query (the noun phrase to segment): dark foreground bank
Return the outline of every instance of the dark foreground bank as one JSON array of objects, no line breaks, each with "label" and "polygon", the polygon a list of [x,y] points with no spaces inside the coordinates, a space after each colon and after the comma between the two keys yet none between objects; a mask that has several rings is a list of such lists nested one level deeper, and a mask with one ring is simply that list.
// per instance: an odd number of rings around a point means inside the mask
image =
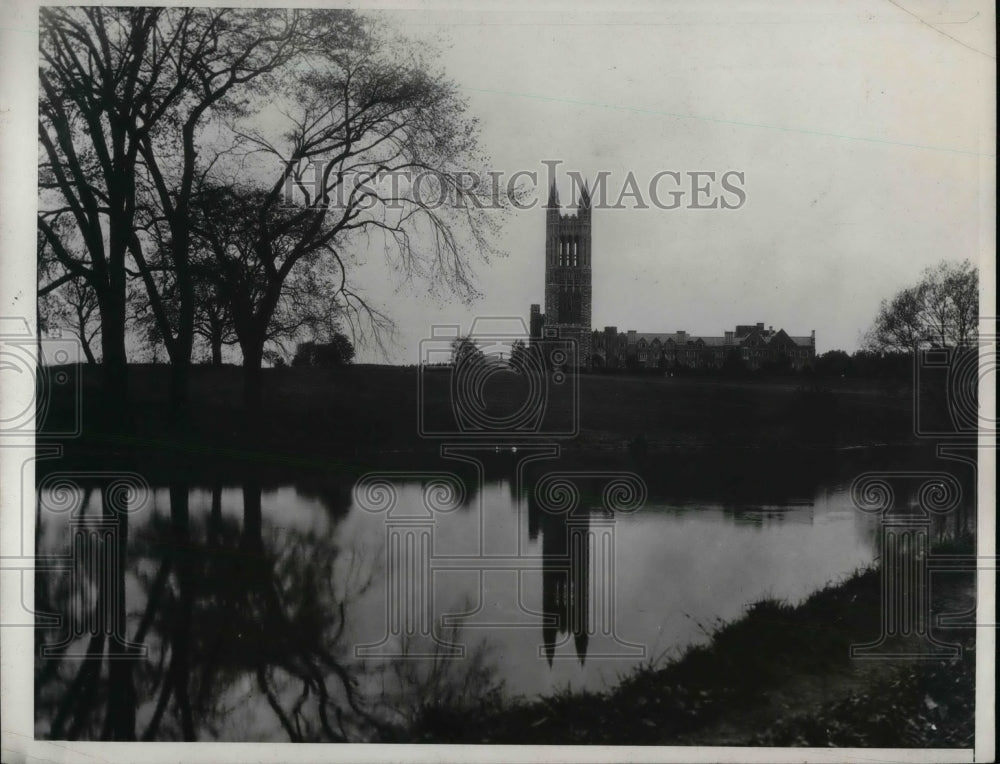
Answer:
[{"label": "dark foreground bank", "polygon": [[773,448],[793,444],[800,446],[840,447],[913,441],[913,394],[910,389],[875,381],[797,377],[757,377],[746,379],[585,374],[571,375],[560,383],[502,371],[484,382],[481,397],[447,370],[419,372],[415,367],[351,366],[338,369],[290,368],[264,370],[262,403],[249,412],[243,404],[241,370],[237,367],[196,367],[192,370],[190,399],[181,422],[170,420],[168,366],[130,366],[130,403],[103,398],[99,366],[49,368],[39,426],[71,450],[107,458],[141,449],[217,456],[342,456],[404,451],[437,451],[441,442],[463,436],[488,421],[506,438],[515,430],[530,438],[542,437],[572,449],[654,451],[667,448],[702,446]]},{"label": "dark foreground bank", "polygon": [[[902,747],[971,747],[974,739],[975,657],[974,628],[934,629],[937,639],[962,645],[960,657],[944,660],[850,659],[850,645],[870,642],[879,634],[881,571],[875,566],[817,592],[797,606],[772,600],[757,601],[735,622],[710,626],[711,640],[666,663],[637,670],[618,686],[603,692],[568,692],[537,700],[505,699],[499,692],[466,708],[428,704],[415,726],[392,739],[412,742],[542,744],[629,744]],[[963,612],[975,607],[974,580],[970,571],[933,576],[931,613]],[[972,539],[967,538],[935,553],[964,554],[973,552]]]}]

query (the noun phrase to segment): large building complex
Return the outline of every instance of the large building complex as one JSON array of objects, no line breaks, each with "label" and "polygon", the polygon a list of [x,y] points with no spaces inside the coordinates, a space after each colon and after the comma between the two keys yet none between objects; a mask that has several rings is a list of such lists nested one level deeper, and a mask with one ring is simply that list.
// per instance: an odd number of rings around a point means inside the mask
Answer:
[{"label": "large building complex", "polygon": [[554,182],[550,189],[546,213],[544,314],[538,304],[531,304],[530,327],[532,340],[538,340],[550,329],[561,338],[570,338],[576,343],[580,368],[590,369],[719,369],[729,364],[751,369],[767,367],[801,369],[812,365],[815,357],[815,330],[807,336],[795,336],[761,323],[740,325],[718,336],[693,335],[683,331],[668,333],[648,333],[629,330],[620,332],[612,326],[597,331],[591,327],[592,297],[591,199],[587,186],[582,190],[575,214],[562,214]]}]

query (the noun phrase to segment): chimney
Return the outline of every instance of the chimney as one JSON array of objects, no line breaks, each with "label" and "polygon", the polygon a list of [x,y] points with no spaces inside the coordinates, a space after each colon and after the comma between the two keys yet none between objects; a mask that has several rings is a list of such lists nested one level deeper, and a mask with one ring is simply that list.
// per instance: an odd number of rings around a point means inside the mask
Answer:
[{"label": "chimney", "polygon": [[815,345],[815,338],[816,333],[814,328],[811,332],[811,343],[814,347]]},{"label": "chimney", "polygon": [[764,327],[764,323],[762,322],[757,322],[756,327],[759,331],[763,332]]},{"label": "chimney", "polygon": [[769,325],[768,329],[768,333],[771,334],[773,334],[774,333],[773,326]]},{"label": "chimney", "polygon": [[734,331],[725,331],[725,344],[730,345],[734,344]]},{"label": "chimney", "polygon": [[678,344],[684,344],[687,340],[687,336],[686,331],[682,330],[678,330],[676,333],[678,340]]},{"label": "chimney", "polygon": [[529,335],[532,340],[537,340],[541,338],[544,324],[544,317],[540,312],[540,304],[530,304]]},{"label": "chimney", "polygon": [[636,334],[637,334],[636,330],[627,330],[627,340],[629,345],[632,345],[636,343]]}]

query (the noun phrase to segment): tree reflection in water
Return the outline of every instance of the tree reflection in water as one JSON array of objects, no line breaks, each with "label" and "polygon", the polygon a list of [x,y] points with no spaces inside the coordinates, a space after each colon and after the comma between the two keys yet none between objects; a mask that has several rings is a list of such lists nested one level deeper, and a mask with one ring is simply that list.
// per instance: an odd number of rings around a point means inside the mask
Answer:
[{"label": "tree reflection in water", "polygon": [[[97,613],[102,619],[87,640],[85,657],[68,658],[72,643],[62,645],[66,628],[39,627],[37,645],[57,648],[61,654],[38,660],[36,675],[36,715],[39,736],[61,739],[150,740],[197,740],[232,736],[228,718],[240,704],[268,706],[285,736],[294,741],[342,741],[369,738],[382,723],[365,706],[347,661],[348,647],[342,641],[350,602],[364,592],[371,580],[360,558],[343,559],[330,533],[264,526],[261,484],[250,482],[243,487],[243,522],[222,516],[221,486],[214,486],[207,521],[193,519],[189,510],[189,485],[171,484],[169,519],[157,514],[128,543],[128,517],[101,501],[101,518],[115,520],[117,535],[87,550],[101,560],[75,588],[61,575],[38,573],[37,610],[58,613],[76,634]],[[86,521],[101,490],[87,489],[80,512]],[[112,626],[125,623],[126,594],[133,605],[143,603],[142,614],[132,614],[126,630]],[[239,732],[243,740],[260,735],[269,725],[254,718],[254,729]],[[113,636],[117,632],[146,647],[144,656]],[[80,589],[96,592],[90,607],[80,605]],[[126,549],[130,574],[126,581]]]},{"label": "tree reflection in water", "polygon": [[[54,639],[46,640],[42,629],[36,630],[36,645],[39,651],[46,650],[48,655],[36,664],[36,709],[42,707],[51,722],[51,736],[60,738],[95,737],[106,740],[134,740],[135,718],[135,694],[131,666],[136,655],[135,646],[124,640],[126,616],[125,587],[125,551],[128,535],[127,493],[123,493],[124,483],[109,478],[83,489],[79,507],[74,516],[72,546],[74,550],[69,580],[51,580],[43,573],[38,573],[39,583],[36,587],[36,611],[40,613],[58,613],[64,622],[69,620],[71,609],[76,618],[68,634],[57,634]],[[64,484],[54,489],[62,492],[57,501],[73,493],[72,488]],[[99,704],[107,708],[102,722],[93,712]],[[91,506],[95,496],[100,496],[100,507],[96,512]],[[43,529],[40,504],[37,518],[39,533]],[[108,664],[106,675],[102,678],[102,665]],[[73,672],[74,654],[79,667]],[[79,653],[84,638],[87,646]]]}]

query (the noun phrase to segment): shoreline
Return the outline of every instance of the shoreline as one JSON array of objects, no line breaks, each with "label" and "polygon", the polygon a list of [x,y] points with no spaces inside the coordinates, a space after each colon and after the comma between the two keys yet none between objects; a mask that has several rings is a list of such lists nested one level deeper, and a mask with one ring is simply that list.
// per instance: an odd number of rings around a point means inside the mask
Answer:
[{"label": "shoreline", "polygon": [[[479,702],[461,706],[426,706],[411,728],[393,730],[381,742],[458,743],[690,745],[861,747],[970,747],[974,741],[975,629],[936,630],[939,638],[962,645],[961,658],[928,660],[850,659],[849,645],[869,642],[879,633],[881,574],[876,564],[820,589],[795,606],[769,598],[750,603],[742,617],[714,626],[708,643],[689,646],[677,659],[636,669],[617,686],[600,692],[570,691],[535,699],[492,694]],[[974,575],[966,572],[949,574],[932,592],[932,612],[964,610],[975,606]],[[933,548],[931,553],[975,553],[971,536]]]}]

